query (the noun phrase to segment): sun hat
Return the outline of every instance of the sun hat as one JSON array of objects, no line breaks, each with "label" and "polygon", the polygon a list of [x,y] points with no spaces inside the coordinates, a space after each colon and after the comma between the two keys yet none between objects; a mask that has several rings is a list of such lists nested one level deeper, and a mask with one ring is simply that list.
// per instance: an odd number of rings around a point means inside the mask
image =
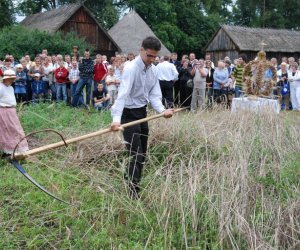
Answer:
[{"label": "sun hat", "polygon": [[36,73],[35,72],[34,77],[40,77],[40,73]]},{"label": "sun hat", "polygon": [[18,68],[22,68],[24,67],[20,64],[17,64],[16,66],[17,70]]},{"label": "sun hat", "polygon": [[15,71],[10,69],[4,71],[2,80],[7,79],[15,79],[16,77]]}]

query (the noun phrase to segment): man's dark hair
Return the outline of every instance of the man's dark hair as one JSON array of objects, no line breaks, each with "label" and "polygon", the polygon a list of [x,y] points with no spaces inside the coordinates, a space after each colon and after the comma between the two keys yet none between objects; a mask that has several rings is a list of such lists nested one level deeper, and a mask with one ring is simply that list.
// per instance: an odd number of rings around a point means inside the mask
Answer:
[{"label": "man's dark hair", "polygon": [[149,49],[157,51],[160,51],[161,47],[161,43],[160,42],[157,38],[153,36],[148,36],[150,37],[147,37],[143,40],[142,45],[142,46],[145,50]]},{"label": "man's dark hair", "polygon": [[246,54],[241,54],[237,57],[240,58],[242,58],[245,63],[247,61],[247,57]]}]

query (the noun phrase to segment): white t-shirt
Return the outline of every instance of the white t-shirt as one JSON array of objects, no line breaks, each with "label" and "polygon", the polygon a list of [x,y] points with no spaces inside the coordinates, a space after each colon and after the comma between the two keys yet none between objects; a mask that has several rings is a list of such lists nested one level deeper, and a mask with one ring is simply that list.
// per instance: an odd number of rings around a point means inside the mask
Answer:
[{"label": "white t-shirt", "polygon": [[44,69],[44,73],[47,75],[51,72],[53,71],[53,67],[52,63],[47,66],[43,65]]},{"label": "white t-shirt", "polygon": [[[113,82],[116,80],[115,76],[108,75],[106,78],[106,83]],[[117,88],[116,84],[114,84],[108,85],[107,83],[107,90],[110,91],[117,90]]]},{"label": "white t-shirt", "polygon": [[46,67],[44,64],[43,68],[44,66],[44,70],[45,76],[43,78],[44,81],[49,81],[49,74],[52,73],[53,69],[53,67],[52,63],[50,64]]},{"label": "white t-shirt", "polygon": [[7,86],[1,82],[0,85],[0,107],[9,107],[16,106],[16,101],[14,93],[14,90],[12,86]]}]

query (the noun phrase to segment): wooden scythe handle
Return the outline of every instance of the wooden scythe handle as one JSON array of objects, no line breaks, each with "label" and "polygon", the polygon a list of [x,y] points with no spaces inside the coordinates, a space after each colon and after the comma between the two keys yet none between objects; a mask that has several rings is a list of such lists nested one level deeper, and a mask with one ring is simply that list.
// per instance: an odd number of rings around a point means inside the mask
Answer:
[{"label": "wooden scythe handle", "polygon": [[[58,142],[43,146],[30,150],[20,153],[16,153],[13,158],[13,159],[17,160],[21,160],[33,155],[34,155],[54,149],[63,146],[65,146],[65,143],[69,145],[69,144],[73,144],[90,138],[108,133],[113,132],[110,128],[107,128],[102,130],[91,133],[77,137],[65,140],[65,142],[63,141]],[[127,123],[121,125],[121,128],[125,128],[145,122],[156,119],[164,116],[162,112],[161,114],[159,114],[148,117],[131,122]],[[189,107],[185,107],[185,108],[174,109],[174,113],[182,111],[188,108]]]}]

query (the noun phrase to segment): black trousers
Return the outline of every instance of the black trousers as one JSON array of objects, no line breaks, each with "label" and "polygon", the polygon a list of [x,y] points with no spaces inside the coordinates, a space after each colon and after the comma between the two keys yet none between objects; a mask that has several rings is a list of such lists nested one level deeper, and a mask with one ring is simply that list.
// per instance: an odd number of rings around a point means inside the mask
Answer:
[{"label": "black trousers", "polygon": [[191,103],[193,88],[189,88],[187,85],[187,80],[180,80],[180,103],[181,107],[188,107],[192,104]]},{"label": "black trousers", "polygon": [[[126,147],[128,151],[130,158],[130,162],[128,167],[125,173],[125,178],[133,183],[133,184],[138,185],[141,179],[143,167],[144,165],[147,149],[148,136],[149,132],[148,124],[149,123],[145,122],[140,124],[129,127],[124,129],[123,135],[126,142]],[[124,108],[121,120],[121,124],[130,122],[147,117],[146,106],[141,108],[130,109]]]},{"label": "black trousers", "polygon": [[180,105],[180,98],[179,100],[180,96],[180,83],[181,82],[178,81],[174,82],[174,104],[176,105]]},{"label": "black trousers", "polygon": [[221,98],[220,97],[222,94],[222,90],[220,89],[213,89],[213,96],[214,100],[218,103],[221,103]]},{"label": "black trousers", "polygon": [[174,104],[173,89],[174,84],[173,81],[163,81],[159,80],[162,93],[162,102],[166,109],[167,108],[173,108]]}]

